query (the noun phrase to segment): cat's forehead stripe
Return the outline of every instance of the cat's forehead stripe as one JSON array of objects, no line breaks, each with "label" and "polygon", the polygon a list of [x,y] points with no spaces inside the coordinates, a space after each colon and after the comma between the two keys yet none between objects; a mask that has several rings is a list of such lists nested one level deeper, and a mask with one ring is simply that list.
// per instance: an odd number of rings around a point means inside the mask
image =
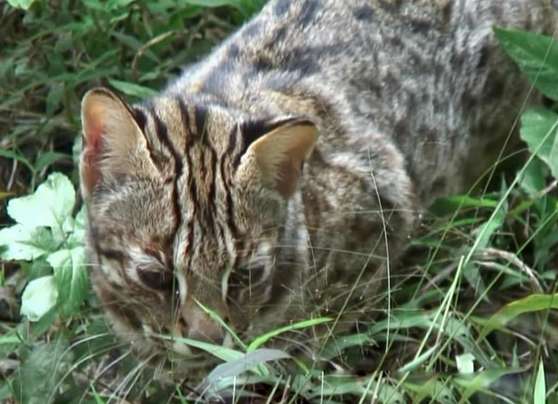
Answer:
[{"label": "cat's forehead stripe", "polygon": [[228,136],[229,140],[226,149],[221,157],[220,170],[222,185],[225,192],[226,213],[227,219],[227,225],[234,239],[238,239],[239,235],[238,228],[234,220],[234,205],[230,187],[231,185],[228,181],[226,166],[227,161],[230,163],[232,155],[236,147],[239,130],[239,124],[233,126]]}]

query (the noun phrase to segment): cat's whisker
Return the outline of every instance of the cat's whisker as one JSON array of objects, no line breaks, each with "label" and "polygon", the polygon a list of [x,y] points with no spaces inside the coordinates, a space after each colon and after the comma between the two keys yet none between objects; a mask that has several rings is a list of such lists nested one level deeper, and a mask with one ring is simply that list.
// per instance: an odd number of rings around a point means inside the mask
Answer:
[{"label": "cat's whisker", "polygon": [[[51,402],[57,392],[59,388],[66,379],[69,376],[78,368],[85,363],[89,362],[97,357],[107,353],[114,349],[125,345],[125,343],[114,343],[96,352],[91,353],[85,356],[71,365],[67,371],[62,375],[56,384],[52,389],[49,398],[45,402]],[[63,355],[69,352],[80,344],[73,344],[71,348],[67,348]],[[93,336],[93,338],[85,338],[86,340],[91,341],[99,336]]]},{"label": "cat's whisker", "polygon": [[[127,396],[120,397],[120,391],[124,389],[129,380],[135,377],[135,375],[145,367],[147,360],[139,362],[122,380],[112,391],[106,403],[109,404],[113,400],[117,398],[124,400]],[[110,364],[104,369],[101,372],[98,376],[99,377],[122,360],[132,352],[128,350],[126,353]]]},{"label": "cat's whisker", "polygon": [[[91,381],[90,385],[95,385],[103,376],[106,373],[114,368],[122,361],[132,353],[131,349],[129,349],[126,351],[118,357],[110,362],[105,366],[99,370],[97,374],[95,375]],[[85,394],[81,397],[84,398],[86,394],[86,392],[83,393]]]},{"label": "cat's whisker", "polygon": [[[123,386],[121,390],[123,393],[121,397],[122,399],[126,399],[137,382],[141,377],[148,364],[155,356],[155,354],[150,357],[146,359],[130,372],[126,377],[130,375],[135,374],[129,381],[129,386],[124,392],[125,382],[126,378],[122,382]],[[145,385],[142,390],[143,390],[148,386]],[[108,404],[110,402],[110,398],[107,403]],[[116,392],[118,391],[118,387],[115,391]]]}]

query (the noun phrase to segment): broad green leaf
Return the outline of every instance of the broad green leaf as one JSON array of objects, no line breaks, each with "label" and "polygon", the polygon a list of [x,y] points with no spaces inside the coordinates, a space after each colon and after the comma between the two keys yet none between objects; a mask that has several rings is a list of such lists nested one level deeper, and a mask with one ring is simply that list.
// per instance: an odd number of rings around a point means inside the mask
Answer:
[{"label": "broad green leaf", "polygon": [[533,33],[497,28],[495,28],[495,34],[501,45],[506,52],[518,65],[537,89],[550,98],[554,100],[558,100],[558,46],[555,39],[551,37]]},{"label": "broad green leaf", "polygon": [[49,255],[47,258],[48,263],[53,267],[56,284],[59,294],[59,301],[65,313],[70,314],[76,311],[87,295],[88,285],[88,281],[87,272],[85,266],[85,248],[80,246],[70,249],[63,249]]},{"label": "broad green leaf", "polygon": [[8,0],[8,4],[15,8],[19,8],[24,10],[28,10],[31,5],[35,0]]},{"label": "broad green leaf", "polygon": [[254,339],[249,345],[246,352],[250,352],[255,350],[264,344],[269,340],[274,337],[286,332],[294,330],[308,328],[317,325],[332,321],[332,318],[323,317],[323,318],[312,319],[299,322],[283,327],[277,329],[269,332]]},{"label": "broad green leaf", "polygon": [[[545,172],[546,168],[544,163],[540,159],[535,157],[528,165],[523,172],[523,175],[519,183],[521,188],[531,197],[536,196],[540,191],[544,189],[545,185]],[[514,211],[517,211],[517,208],[514,208]]]},{"label": "broad green leaf", "polygon": [[53,173],[42,183],[32,195],[10,200],[8,204],[8,214],[18,223],[31,228],[42,226],[50,227],[55,231],[61,231],[64,221],[71,215],[75,202],[75,191],[73,186],[69,179],[64,175],[59,173]]},{"label": "broad green leaf", "polygon": [[512,302],[506,305],[484,322],[484,327],[480,335],[483,337],[495,330],[504,328],[510,321],[522,314],[543,310],[558,309],[558,294],[534,294]]},{"label": "broad green leaf", "polygon": [[157,93],[156,91],[146,87],[136,84],[122,81],[118,80],[110,79],[109,82],[113,87],[127,95],[134,96],[140,98],[148,98],[156,95]]},{"label": "broad green leaf", "polygon": [[31,321],[37,321],[53,307],[56,305],[58,295],[58,291],[53,276],[47,276],[35,279],[28,283],[22,294],[22,299],[21,314],[27,317]]},{"label": "broad green leaf", "polygon": [[212,384],[216,383],[221,379],[235,377],[263,363],[276,360],[290,358],[290,355],[280,350],[263,348],[248,353],[237,359],[220,365],[212,370],[207,377],[207,381]]},{"label": "broad green leaf", "polygon": [[533,404],[545,404],[546,400],[546,390],[545,375],[544,366],[542,360],[540,360],[537,373],[534,391]]},{"label": "broad green leaf", "polygon": [[5,246],[5,248],[0,254],[0,258],[7,260],[34,260],[48,253],[57,247],[57,243],[52,238],[51,232],[45,228],[32,228],[26,227],[20,224],[19,224],[0,230],[0,246]]},{"label": "broad green leaf", "polygon": [[[551,111],[540,108],[534,108],[525,112],[521,118],[521,122],[520,137],[527,143],[529,150],[547,164],[550,168],[552,175],[558,179],[558,137],[556,136],[558,125],[558,114]],[[558,89],[558,82],[556,86]]]},{"label": "broad green leaf", "polygon": [[72,248],[84,245],[85,239],[86,226],[87,216],[85,206],[83,206],[80,210],[73,221],[73,227],[69,236],[66,242],[66,246],[69,248]]}]

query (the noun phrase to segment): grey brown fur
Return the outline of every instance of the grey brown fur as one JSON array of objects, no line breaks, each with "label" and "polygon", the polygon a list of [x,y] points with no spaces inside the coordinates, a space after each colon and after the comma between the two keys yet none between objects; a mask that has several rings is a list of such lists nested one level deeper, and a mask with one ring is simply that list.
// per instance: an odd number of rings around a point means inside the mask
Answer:
[{"label": "grey brown fur", "polygon": [[297,0],[273,0],[260,13],[200,63],[191,67],[161,94],[141,105],[129,107],[106,90],[93,90],[84,101],[85,148],[82,165],[83,192],[88,205],[90,229],[88,241],[95,288],[119,332],[147,352],[153,347],[182,348],[155,339],[150,332],[220,341],[223,331],[197,306],[196,300],[218,312],[239,331],[250,336],[292,321],[343,311],[338,327],[349,328],[356,320],[384,307],[387,264],[397,260],[417,223],[417,214],[436,197],[463,190],[489,165],[510,131],[530,88],[496,43],[491,28],[496,25],[552,34],[556,17],[548,2],[541,0]]}]

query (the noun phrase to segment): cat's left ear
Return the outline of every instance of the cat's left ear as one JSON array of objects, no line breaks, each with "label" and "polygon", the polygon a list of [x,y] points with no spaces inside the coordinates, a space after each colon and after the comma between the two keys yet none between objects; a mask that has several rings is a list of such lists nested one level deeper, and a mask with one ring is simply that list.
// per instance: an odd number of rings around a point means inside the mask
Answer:
[{"label": "cat's left ear", "polygon": [[98,184],[109,178],[132,173],[140,173],[144,175],[148,175],[156,171],[150,155],[146,138],[142,133],[132,109],[126,102],[113,92],[105,88],[96,88],[87,92],[83,98],[82,105],[83,147],[80,165],[81,188],[83,196],[86,200]]},{"label": "cat's left ear", "polygon": [[240,177],[253,179],[257,178],[262,181],[264,186],[276,191],[285,198],[291,197],[294,193],[301,174],[304,161],[310,156],[315,146],[318,136],[318,131],[314,123],[305,118],[287,117],[247,127],[243,130],[245,138],[257,138],[248,147],[246,151],[242,156],[237,173]]}]

